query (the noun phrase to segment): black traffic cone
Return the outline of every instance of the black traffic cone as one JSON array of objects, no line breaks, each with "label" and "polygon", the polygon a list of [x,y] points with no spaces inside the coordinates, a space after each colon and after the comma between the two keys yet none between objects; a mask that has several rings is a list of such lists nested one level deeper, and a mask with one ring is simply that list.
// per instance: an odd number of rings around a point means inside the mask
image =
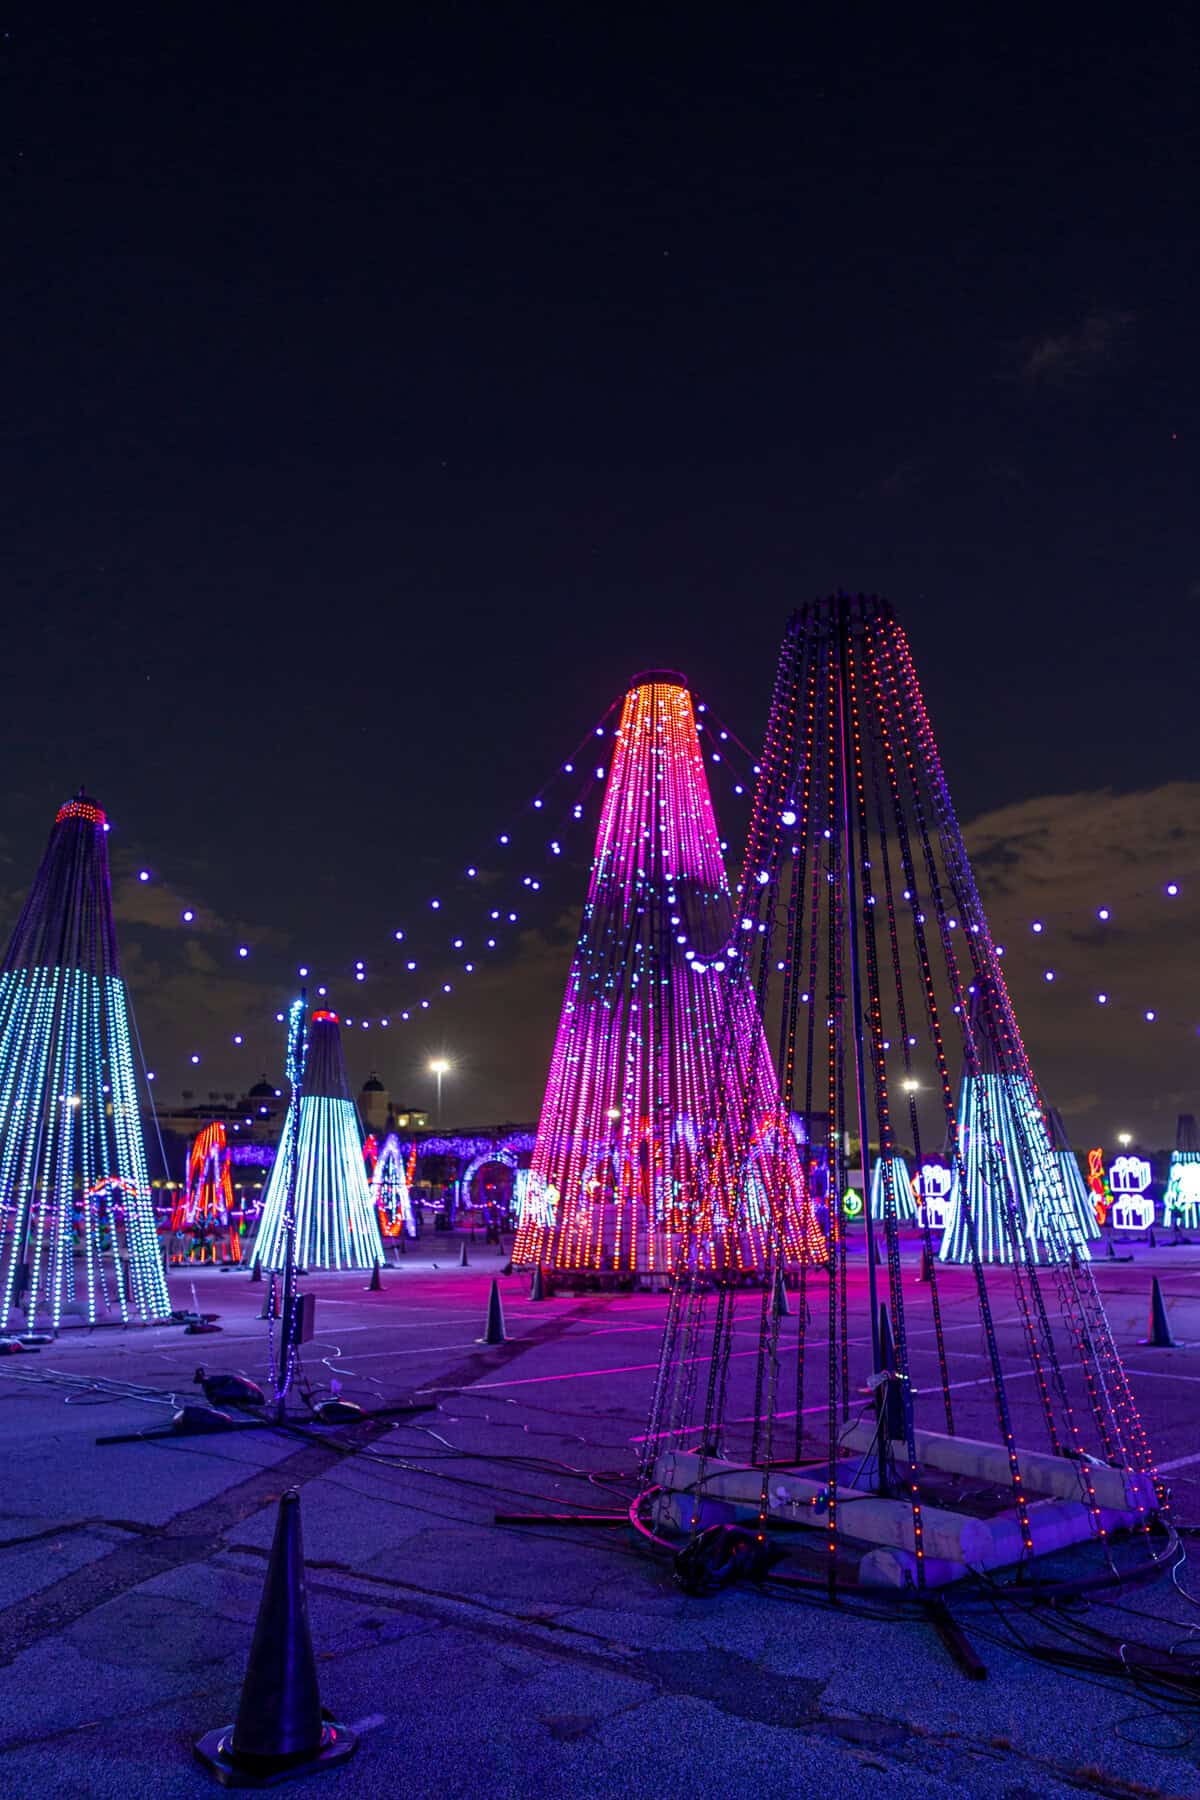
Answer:
[{"label": "black traffic cone", "polygon": [[774,1316],[780,1318],[790,1316],[791,1308],[788,1299],[782,1267],[776,1271],[772,1304]]},{"label": "black traffic cone", "polygon": [[545,1288],[542,1268],[540,1264],[536,1264],[532,1272],[529,1296],[531,1302],[543,1301],[547,1298]]},{"label": "black traffic cone", "polygon": [[466,1239],[464,1239],[461,1244],[460,1253],[459,1266],[464,1268],[469,1266],[469,1259]]},{"label": "black traffic cone", "polygon": [[261,1283],[263,1278],[261,1262],[256,1259],[252,1264],[250,1276],[251,1283]]},{"label": "black traffic cone", "polygon": [[367,1285],[366,1291],[371,1292],[377,1292],[382,1291],[381,1270],[380,1264],[377,1262],[373,1265],[370,1279]]},{"label": "black traffic cone", "polygon": [[1158,1247],[1153,1224],[1148,1227],[1147,1238],[1147,1243],[1148,1247]]},{"label": "black traffic cone", "polygon": [[1175,1347],[1175,1341],[1172,1335],[1158,1278],[1152,1278],[1150,1314],[1147,1339],[1138,1341],[1142,1347]]},{"label": "black traffic cone", "polygon": [[198,1759],[221,1784],[230,1787],[266,1787],[282,1779],[315,1772],[347,1759],[357,1747],[357,1737],[327,1717],[321,1706],[307,1607],[298,1490],[283,1493],[235,1724],[205,1734],[194,1746]]},{"label": "black traffic cone", "polygon": [[406,1253],[404,1237],[402,1233],[394,1248],[393,1255],[393,1261],[397,1266]]},{"label": "black traffic cone", "polygon": [[882,1261],[879,1247],[878,1240],[873,1238],[873,1259],[876,1266],[881,1265]]},{"label": "black traffic cone", "polygon": [[501,1298],[497,1279],[493,1277],[490,1290],[485,1333],[477,1342],[486,1345],[497,1345],[506,1341]]},{"label": "black traffic cone", "polygon": [[1106,1239],[1106,1249],[1105,1254],[1107,1260],[1117,1260],[1113,1238],[1110,1234]]},{"label": "black traffic cone", "polygon": [[917,1277],[917,1282],[928,1284],[932,1282],[933,1277],[932,1258],[929,1245],[922,1246],[920,1268]]}]

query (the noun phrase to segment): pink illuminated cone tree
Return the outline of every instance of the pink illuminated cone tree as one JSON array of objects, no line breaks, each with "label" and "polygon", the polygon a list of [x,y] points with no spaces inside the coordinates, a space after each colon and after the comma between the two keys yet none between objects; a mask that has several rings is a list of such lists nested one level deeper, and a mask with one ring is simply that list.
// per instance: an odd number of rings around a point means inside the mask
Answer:
[{"label": "pink illuminated cone tree", "polygon": [[[723,1007],[721,975],[737,955],[729,889],[688,686],[680,675],[655,670],[638,678],[627,693],[615,736],[583,918],[556,1037],[514,1253],[516,1263],[593,1276],[651,1278],[671,1272],[685,1243],[697,1271],[739,1273],[824,1259],[825,1245],[806,1201],[803,1167],[751,998],[731,1014]],[[717,1144],[709,1138],[718,1085],[735,1100],[725,1109],[739,1124]]]}]

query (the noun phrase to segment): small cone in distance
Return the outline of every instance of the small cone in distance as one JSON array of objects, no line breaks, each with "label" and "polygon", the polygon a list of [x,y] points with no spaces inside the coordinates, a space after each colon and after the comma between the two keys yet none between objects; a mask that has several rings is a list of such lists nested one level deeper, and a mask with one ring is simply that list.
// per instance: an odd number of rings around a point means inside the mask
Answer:
[{"label": "small cone in distance", "polygon": [[260,1261],[256,1260],[252,1264],[250,1279],[251,1283],[261,1283],[263,1278],[262,1265]]},{"label": "small cone in distance", "polygon": [[1147,1338],[1138,1342],[1144,1347],[1175,1347],[1175,1341],[1172,1335],[1158,1278],[1153,1278],[1152,1282],[1149,1327],[1149,1334]]},{"label": "small cone in distance", "polygon": [[927,1284],[931,1282],[933,1278],[932,1258],[929,1245],[922,1246],[920,1268],[917,1277],[918,1282]]},{"label": "small cone in distance", "polygon": [[776,1271],[772,1304],[775,1317],[780,1318],[790,1316],[791,1310],[786,1289],[782,1268]]},{"label": "small cone in distance", "polygon": [[466,1239],[464,1239],[461,1245],[459,1264],[460,1268],[469,1266],[469,1259]]},{"label": "small cone in distance", "polygon": [[477,1342],[486,1345],[497,1345],[506,1341],[502,1305],[498,1281],[493,1277],[490,1289],[485,1334]]},{"label": "small cone in distance", "polygon": [[371,1292],[377,1292],[382,1291],[381,1270],[380,1265],[377,1261],[373,1266],[370,1279],[367,1285],[366,1291]]},{"label": "small cone in distance", "polygon": [[1113,1238],[1110,1234],[1106,1241],[1106,1258],[1110,1260],[1117,1260],[1116,1255]]},{"label": "small cone in distance", "polygon": [[284,1778],[310,1773],[347,1759],[358,1746],[355,1736],[323,1716],[307,1609],[298,1491],[292,1488],[282,1496],[264,1586],[235,1724],[206,1734],[195,1745],[196,1756],[223,1786],[266,1787]]},{"label": "small cone in distance", "polygon": [[1148,1227],[1147,1243],[1149,1247],[1156,1247],[1157,1243],[1153,1223]]},{"label": "small cone in distance", "polygon": [[546,1296],[542,1267],[540,1263],[534,1266],[531,1277],[529,1298],[531,1302],[544,1301]]}]

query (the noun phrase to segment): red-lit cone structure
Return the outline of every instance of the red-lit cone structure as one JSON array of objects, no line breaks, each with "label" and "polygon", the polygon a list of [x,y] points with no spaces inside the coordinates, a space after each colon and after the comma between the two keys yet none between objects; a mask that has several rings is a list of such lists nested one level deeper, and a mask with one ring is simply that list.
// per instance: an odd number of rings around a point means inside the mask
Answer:
[{"label": "red-lit cone structure", "polygon": [[[513,1255],[514,1264],[594,1278],[651,1278],[671,1272],[683,1247],[697,1272],[771,1272],[777,1261],[823,1260],[825,1245],[806,1200],[803,1168],[750,992],[728,1013],[722,1006],[721,974],[748,951],[733,931],[729,890],[689,692],[684,677],[660,670],[637,678],[625,698],[611,757],[582,924],[559,1023]],[[706,1127],[722,1091],[730,1119],[721,1143],[705,1146]],[[718,1175],[700,1191],[697,1172],[707,1153]],[[735,1212],[728,1201],[735,1185],[741,1195]]]},{"label": "red-lit cone structure", "polygon": [[[1098,1547],[1105,1579],[1115,1527],[1133,1527],[1132,1554],[1143,1557],[1163,1499],[1142,1422],[1111,1332],[965,851],[905,636],[886,601],[842,596],[804,608],[789,624],[782,649],[733,925],[747,952],[726,967],[722,987],[727,1018],[756,1005],[773,1040],[783,1110],[828,1119],[831,1266],[799,1270],[800,1301],[786,1317],[770,1299],[680,1279],[672,1284],[645,1442],[643,1516],[690,1537],[692,1559],[710,1554],[705,1529],[731,1517],[787,1524],[793,1552],[819,1582],[923,1588],[1074,1545]],[[870,1193],[877,1159],[888,1168],[908,1145],[923,1176],[930,1145],[942,1145],[955,1199],[951,1235],[963,1268],[939,1263],[927,1215],[920,1231],[903,1223],[898,1180],[882,1181],[879,1206],[848,1234],[841,1213],[852,1169]],[[723,1180],[716,1156],[740,1107],[736,1090],[720,1086],[701,1181]],[[962,1067],[975,1079],[966,1145],[956,1079]]]},{"label": "red-lit cone structure", "polygon": [[10,1318],[20,1308],[23,1323],[57,1330],[64,1321],[156,1320],[170,1317],[170,1307],[158,1244],[134,1071],[129,1009],[120,970],[112,907],[104,811],[82,791],[58,810],[49,843],[0,967],[0,1331],[11,1329]]},{"label": "red-lit cone structure", "polygon": [[236,1264],[242,1261],[241,1239],[234,1216],[235,1202],[230,1172],[230,1160],[225,1125],[215,1120],[195,1136],[189,1154],[186,1184],[173,1211],[171,1226],[175,1242],[174,1253],[178,1260]]}]

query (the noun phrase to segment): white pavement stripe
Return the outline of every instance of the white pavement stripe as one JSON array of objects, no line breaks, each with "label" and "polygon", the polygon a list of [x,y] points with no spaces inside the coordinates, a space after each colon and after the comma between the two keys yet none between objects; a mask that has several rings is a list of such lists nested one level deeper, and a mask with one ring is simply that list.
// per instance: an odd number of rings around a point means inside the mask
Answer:
[{"label": "white pavement stripe", "polygon": [[1196,1452],[1189,1455],[1156,1465],[1156,1473],[1162,1473],[1171,1472],[1200,1462],[1200,1452]]}]

